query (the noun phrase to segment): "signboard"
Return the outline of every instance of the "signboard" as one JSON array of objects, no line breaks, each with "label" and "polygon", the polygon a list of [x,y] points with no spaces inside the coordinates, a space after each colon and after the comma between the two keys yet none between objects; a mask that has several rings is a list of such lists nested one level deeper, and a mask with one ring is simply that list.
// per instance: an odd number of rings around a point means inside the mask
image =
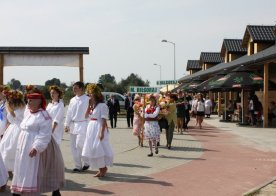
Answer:
[{"label": "signboard", "polygon": [[160,80],[162,81],[157,81],[157,85],[165,85],[178,84],[178,81],[176,80]]},{"label": "signboard", "polygon": [[130,93],[134,93],[145,94],[158,93],[160,92],[160,88],[158,87],[151,87],[135,86],[130,86]]}]

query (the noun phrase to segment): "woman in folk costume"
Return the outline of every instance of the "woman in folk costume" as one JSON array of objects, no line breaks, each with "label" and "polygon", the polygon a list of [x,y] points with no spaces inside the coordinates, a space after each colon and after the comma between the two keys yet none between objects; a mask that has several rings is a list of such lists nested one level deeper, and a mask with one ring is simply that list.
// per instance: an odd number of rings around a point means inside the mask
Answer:
[{"label": "woman in folk costume", "polygon": [[157,101],[155,97],[154,96],[150,96],[149,101],[151,102],[146,106],[145,110],[144,115],[145,120],[144,129],[145,140],[146,138],[149,142],[150,152],[151,153],[147,155],[149,156],[153,156],[152,147],[154,144],[155,148],[155,154],[157,154],[159,153],[157,145],[157,142],[161,141],[160,140],[160,128],[158,124],[158,116],[160,109],[157,104]]},{"label": "woman in folk costume", "polygon": [[138,138],[138,145],[142,147],[143,147],[143,124],[142,109],[142,105],[140,96],[137,93],[134,98],[134,103],[133,108],[134,112],[133,127],[133,135],[137,136]]},{"label": "woman in folk costume", "polygon": [[14,169],[14,174],[11,186],[12,195],[40,195],[40,193],[53,191],[52,195],[56,196],[60,195],[59,188],[64,184],[64,165],[61,153],[59,147],[53,138],[51,138],[52,132],[51,126],[52,122],[51,118],[47,111],[45,111],[46,107],[46,101],[43,95],[39,93],[30,93],[32,94],[27,94],[28,108],[25,112],[24,119],[20,125],[21,131],[18,140]]},{"label": "woman in folk costume", "polygon": [[18,139],[20,132],[20,125],[23,119],[24,115],[25,108],[25,104],[23,100],[23,93],[17,90],[10,90],[6,95],[7,102],[6,106],[8,114],[7,113],[7,118],[9,122],[8,128],[6,130],[1,141],[0,146],[0,151],[2,155],[3,160],[7,170],[10,172],[14,172],[14,166],[16,150]]},{"label": "woman in folk costume", "polygon": [[6,184],[8,180],[8,173],[3,161],[1,154],[1,151],[0,153],[0,192],[4,192],[6,188]]},{"label": "woman in folk costume", "polygon": [[96,177],[104,177],[107,171],[107,166],[113,166],[113,152],[109,140],[109,132],[107,127],[107,123],[108,115],[109,114],[107,105],[103,101],[103,97],[100,88],[95,84],[88,84],[86,90],[90,98],[90,102],[86,115],[90,120],[88,124],[86,136],[83,149],[82,156],[87,157],[89,160],[91,166],[100,170],[93,176]]},{"label": "woman in folk costume", "polygon": [[50,115],[52,119],[52,134],[54,138],[58,145],[60,145],[63,137],[64,127],[64,122],[63,124],[64,118],[64,104],[62,100],[63,93],[62,92],[60,88],[56,86],[50,86],[49,91],[50,91],[50,95],[53,101],[48,104],[46,109]]},{"label": "woman in folk costume", "polygon": [[7,86],[4,86],[0,85],[0,141],[7,127],[7,113],[5,105],[6,105],[6,101],[5,94],[11,89]]}]

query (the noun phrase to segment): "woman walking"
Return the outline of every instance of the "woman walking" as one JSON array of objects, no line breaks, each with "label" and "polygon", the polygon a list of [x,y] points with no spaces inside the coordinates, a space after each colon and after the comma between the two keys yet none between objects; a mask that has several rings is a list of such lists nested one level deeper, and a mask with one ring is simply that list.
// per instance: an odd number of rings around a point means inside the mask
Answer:
[{"label": "woman walking", "polygon": [[155,154],[158,154],[159,152],[157,144],[160,140],[160,128],[158,124],[158,117],[157,119],[160,109],[159,107],[158,107],[156,98],[154,96],[150,96],[149,101],[151,102],[146,106],[144,115],[145,121],[144,127],[145,129],[144,131],[145,137],[149,142],[150,152],[151,153],[147,155],[150,157],[153,156],[153,151],[152,153],[153,144],[155,147]]},{"label": "woman walking", "polygon": [[8,128],[6,130],[1,141],[0,146],[0,151],[2,155],[3,161],[7,170],[9,171],[11,177],[11,172],[15,171],[14,170],[14,167],[16,150],[18,139],[20,132],[20,123],[22,122],[24,115],[25,108],[25,104],[23,98],[23,93],[19,91],[15,90],[10,90],[7,95],[7,102],[6,106],[7,110],[7,118],[9,122]]},{"label": "woman walking", "polygon": [[137,136],[138,138],[138,145],[142,147],[143,147],[143,122],[141,107],[142,107],[141,100],[140,96],[137,93],[134,98],[134,103],[133,108],[134,112],[133,127],[133,135]]},{"label": "woman walking", "polygon": [[9,87],[0,85],[0,141],[6,129],[7,125],[7,118],[6,103],[6,99],[5,94],[10,90]]},{"label": "woman walking", "polygon": [[199,126],[201,130],[202,128],[202,124],[205,113],[205,106],[202,94],[198,93],[197,96],[197,100],[195,104],[196,118],[197,123]]},{"label": "woman walking", "polygon": [[105,176],[108,169],[107,166],[113,166],[113,152],[111,146],[109,142],[109,132],[107,127],[107,123],[108,115],[109,114],[107,105],[103,101],[103,97],[100,88],[95,84],[88,84],[86,90],[90,98],[89,106],[87,109],[86,115],[90,120],[88,124],[86,136],[82,153],[82,156],[88,158],[90,165],[94,168],[100,169],[93,177],[101,177]]},{"label": "woman walking", "polygon": [[23,121],[20,125],[20,134],[18,140],[15,159],[14,172],[11,188],[13,195],[38,195],[43,192],[49,192],[53,191],[53,196],[60,196],[59,189],[64,184],[64,166],[62,156],[59,148],[54,139],[51,139],[52,131],[51,127],[52,121],[47,111],[45,111],[46,107],[46,101],[43,95],[39,93],[27,94],[28,104],[28,108],[25,112]]},{"label": "woman walking", "polygon": [[[181,134],[183,134],[184,121],[185,117],[185,104],[184,95],[182,91],[180,89],[178,92],[178,95],[176,103],[176,107],[177,111],[176,109],[177,121],[177,132]],[[180,132],[179,130],[180,128]]]},{"label": "woman walking", "polygon": [[62,100],[62,98],[63,94],[59,87],[55,86],[51,86],[49,89],[52,102],[49,103],[46,109],[52,119],[52,133],[53,137],[57,143],[59,145],[60,145],[63,137],[64,129],[64,104]]}]

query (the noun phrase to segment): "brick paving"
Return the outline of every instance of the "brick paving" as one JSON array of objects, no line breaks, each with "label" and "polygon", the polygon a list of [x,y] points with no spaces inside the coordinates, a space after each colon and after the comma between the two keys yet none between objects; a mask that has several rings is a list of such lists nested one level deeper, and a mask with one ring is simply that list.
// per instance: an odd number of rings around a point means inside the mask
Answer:
[{"label": "brick paving", "polygon": [[[93,178],[94,171],[90,171],[78,174],[74,174],[70,171],[73,168],[72,157],[70,153],[68,135],[65,134],[62,146],[62,150],[66,164],[66,185],[62,190],[62,195],[140,195],[177,195],[208,196],[241,195],[245,192],[261,184],[276,175],[276,152],[270,149],[265,151],[256,147],[252,142],[234,133],[229,129],[218,128],[205,124],[202,130],[195,128],[189,129],[189,132],[182,135],[175,134],[173,142],[174,149],[170,150],[162,147],[165,143],[164,132],[161,138],[160,154],[151,158],[146,156],[149,151],[147,146],[142,148],[137,146],[137,138],[132,135],[131,130],[126,128],[126,124],[125,119],[120,119],[118,125],[119,128],[110,130],[111,136],[111,141],[115,154],[114,166],[110,168],[107,176],[103,178]],[[205,122],[212,124],[210,120]],[[192,120],[191,125],[195,123]]]}]

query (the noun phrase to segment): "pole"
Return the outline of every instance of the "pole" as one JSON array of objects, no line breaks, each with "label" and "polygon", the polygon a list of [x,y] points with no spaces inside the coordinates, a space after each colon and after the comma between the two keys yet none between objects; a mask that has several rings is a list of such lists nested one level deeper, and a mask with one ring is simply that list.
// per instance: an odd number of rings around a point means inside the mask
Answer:
[{"label": "pole", "polygon": [[3,81],[4,73],[4,55],[0,55],[0,85],[3,85],[4,79]]},{"label": "pole", "polygon": [[83,82],[83,56],[81,53],[79,56],[79,73],[80,81]]},{"label": "pole", "polygon": [[268,105],[269,107],[268,94],[269,91],[268,87],[269,79],[268,81],[269,75],[269,63],[265,63],[264,66],[264,82],[263,86],[264,84],[263,93],[263,127],[266,128],[268,127]]},{"label": "pole", "polygon": [[176,46],[175,48],[175,43],[173,43],[174,47],[174,80],[176,80],[176,56],[175,52]]},{"label": "pole", "polygon": [[242,124],[244,124],[244,91],[242,88],[241,95],[241,103],[242,117]]}]

